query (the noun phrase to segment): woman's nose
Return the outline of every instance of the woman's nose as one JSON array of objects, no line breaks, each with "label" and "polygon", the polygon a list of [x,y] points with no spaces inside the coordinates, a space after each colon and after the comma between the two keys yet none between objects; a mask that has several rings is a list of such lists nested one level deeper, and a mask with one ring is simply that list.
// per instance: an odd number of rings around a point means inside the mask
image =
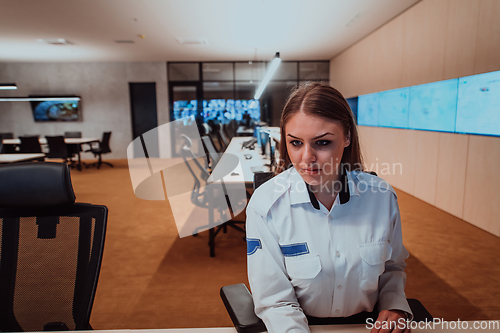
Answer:
[{"label": "woman's nose", "polygon": [[302,157],[304,162],[308,163],[317,161],[316,160],[316,156],[315,151],[310,145],[306,144],[305,146],[304,144],[304,152]]}]

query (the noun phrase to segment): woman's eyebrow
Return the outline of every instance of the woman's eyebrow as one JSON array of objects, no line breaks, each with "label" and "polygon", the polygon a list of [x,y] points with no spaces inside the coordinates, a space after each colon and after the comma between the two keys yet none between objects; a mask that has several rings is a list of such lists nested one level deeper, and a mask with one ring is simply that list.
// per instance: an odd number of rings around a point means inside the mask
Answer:
[{"label": "woman's eyebrow", "polygon": [[[329,134],[331,135],[335,135],[333,133],[327,132],[323,134],[313,138],[313,140],[321,138]],[[290,134],[288,134],[286,135],[296,139],[301,139]]]}]

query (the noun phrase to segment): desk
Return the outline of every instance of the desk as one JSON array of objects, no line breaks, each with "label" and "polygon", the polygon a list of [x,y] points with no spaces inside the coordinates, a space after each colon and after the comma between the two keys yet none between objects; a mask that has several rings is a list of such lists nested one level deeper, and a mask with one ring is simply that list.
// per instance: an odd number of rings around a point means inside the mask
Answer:
[{"label": "desk", "polygon": [[[222,327],[220,328],[208,328],[174,329],[158,329],[140,330],[136,329],[132,330],[106,330],[84,331],[75,331],[72,333],[82,333],[86,332],[93,333],[237,333],[236,329],[233,327]],[[322,326],[310,326],[311,333],[365,333],[370,332],[365,325],[326,325]],[[474,331],[472,330],[474,321],[460,321],[460,325],[467,325],[468,329],[463,328],[461,329],[453,329],[444,327],[440,324],[436,324],[433,328],[412,328],[412,333],[445,333]],[[476,331],[483,333],[489,333],[498,332],[498,329],[493,328],[480,329]],[[449,322],[450,324],[455,322]]]},{"label": "desk", "polygon": [[5,163],[10,163],[23,162],[37,160],[41,158],[43,159],[46,155],[42,153],[33,153],[31,154],[0,154],[0,164]]},{"label": "desk", "polygon": [[[215,180],[224,178],[224,182],[227,184],[236,183],[244,183],[251,186],[253,183],[253,174],[252,167],[260,167],[271,162],[268,159],[262,156],[256,144],[254,150],[246,149],[242,149],[242,144],[250,139],[249,137],[234,137],[231,141],[225,152],[217,165],[214,169],[208,181],[209,182],[213,182]],[[229,175],[232,171],[236,172],[236,168],[233,170],[227,170],[227,165],[233,165],[230,161],[231,157],[227,155],[235,155],[239,160],[242,172],[237,171],[238,175]],[[247,159],[245,155],[252,158]]]},{"label": "desk", "polygon": [[250,128],[247,129],[243,126],[239,126],[236,132],[236,136],[242,137],[243,136],[247,137],[250,136],[250,137],[253,136],[254,132],[254,129]]},{"label": "desk", "polygon": [[[80,146],[83,144],[89,144],[89,145],[94,142],[98,142],[101,140],[97,138],[65,138],[64,140],[67,145],[76,145]],[[20,145],[21,141],[20,139],[3,139],[3,144],[8,145],[6,144],[15,145]],[[78,154],[78,161],[77,168],[80,172],[81,170],[81,165],[82,167],[81,160],[80,149],[77,149]],[[47,142],[46,138],[39,138],[39,142],[42,146],[47,144]]]}]

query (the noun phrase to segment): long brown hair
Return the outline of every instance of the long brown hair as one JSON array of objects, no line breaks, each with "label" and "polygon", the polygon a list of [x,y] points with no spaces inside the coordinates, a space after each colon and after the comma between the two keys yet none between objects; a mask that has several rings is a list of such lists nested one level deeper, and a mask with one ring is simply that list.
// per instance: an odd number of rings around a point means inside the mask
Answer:
[{"label": "long brown hair", "polygon": [[283,110],[280,124],[281,136],[279,152],[280,154],[280,159],[276,173],[280,173],[292,165],[286,146],[286,137],[285,128],[287,123],[292,116],[300,111],[309,114],[315,115],[334,120],[340,121],[343,127],[345,136],[350,132],[350,145],[344,149],[341,163],[348,171],[359,170],[363,170],[363,160],[359,142],[359,138],[357,129],[352,112],[347,102],[341,93],[334,88],[328,85],[317,83],[311,83],[299,86],[291,93]]}]

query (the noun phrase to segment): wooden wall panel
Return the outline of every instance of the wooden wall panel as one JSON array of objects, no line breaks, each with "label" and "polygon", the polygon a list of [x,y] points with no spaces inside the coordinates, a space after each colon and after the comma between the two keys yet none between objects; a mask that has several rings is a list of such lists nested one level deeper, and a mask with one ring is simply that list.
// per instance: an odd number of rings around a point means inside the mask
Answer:
[{"label": "wooden wall panel", "polygon": [[376,128],[368,126],[358,126],[358,133],[360,141],[361,150],[363,155],[365,167],[366,170],[373,171],[375,159],[374,154],[376,153],[374,143],[373,145],[375,133]]},{"label": "wooden wall panel", "polygon": [[482,136],[470,135],[469,142],[465,190],[465,194],[463,218],[475,225],[495,235],[500,236],[500,179],[498,169],[500,162],[500,149],[499,138]]},{"label": "wooden wall panel", "polygon": [[463,210],[465,187],[465,182],[467,161],[468,143],[469,135],[460,135],[449,133],[440,133],[436,193],[436,199],[435,206],[460,218],[463,218]]},{"label": "wooden wall panel", "polygon": [[[348,97],[486,72],[500,70],[500,0],[423,0],[331,60],[330,72],[332,84]],[[500,145],[500,138],[461,135],[457,134],[439,133],[434,202],[436,206],[448,212],[500,236],[499,208],[495,206],[500,200],[494,189],[499,189],[500,175],[489,167],[497,164]],[[436,151],[435,147],[426,148],[435,135],[413,130],[401,130],[373,127],[360,130],[368,163],[377,163],[380,169],[383,163],[403,162],[403,176],[381,175],[394,186],[431,202],[433,194],[425,184],[432,183],[426,168],[435,169]],[[424,160],[433,161],[431,165],[421,165]],[[491,155],[484,151],[484,146],[492,150]],[[475,159],[489,160],[481,162]]]},{"label": "wooden wall panel", "polygon": [[416,158],[415,153],[417,142],[416,131],[411,131],[389,128],[383,128],[373,127],[373,135],[371,139],[373,149],[370,155],[373,162],[374,170],[384,179],[394,186],[408,193],[413,195],[414,191],[415,163]]},{"label": "wooden wall panel", "polygon": [[439,152],[439,145],[440,133],[427,131],[416,131],[417,139],[415,175],[415,185],[414,196],[430,204],[435,205],[436,195],[436,188]]},{"label": "wooden wall panel", "polygon": [[475,68],[475,74],[498,70],[500,69],[500,1],[496,0],[482,0],[474,2],[480,3],[480,10],[478,22],[479,22],[478,29],[476,49]]},{"label": "wooden wall panel", "polygon": [[449,2],[449,7],[447,19],[446,42],[446,47],[444,61],[444,68],[443,79],[448,79],[471,75],[475,74],[474,61],[476,53],[476,47],[478,27],[479,9],[477,1],[463,0],[454,0]]},{"label": "wooden wall panel", "polygon": [[442,32],[447,30],[448,4],[448,0],[433,0],[431,1],[423,1],[414,6],[411,10],[405,12],[403,17],[405,21],[404,30],[403,62],[402,79],[402,86],[408,86],[441,80],[444,70],[444,60],[446,41],[446,34]]}]

